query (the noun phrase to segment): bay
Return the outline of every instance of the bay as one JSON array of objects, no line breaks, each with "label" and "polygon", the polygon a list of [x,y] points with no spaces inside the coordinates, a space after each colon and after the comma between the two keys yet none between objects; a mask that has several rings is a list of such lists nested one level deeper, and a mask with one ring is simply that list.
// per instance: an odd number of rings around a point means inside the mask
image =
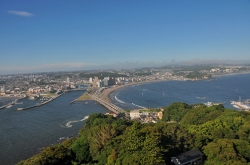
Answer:
[{"label": "bay", "polygon": [[145,107],[148,108],[155,108],[160,107],[167,106],[174,102],[184,102],[189,104],[193,104],[211,102],[225,102],[224,107],[235,109],[230,103],[231,99],[232,100],[238,101],[239,97],[242,99],[250,99],[250,74],[239,74],[235,75],[231,75],[219,76],[215,77],[210,80],[188,81],[173,81],[175,80],[167,81],[155,82],[130,86],[121,89],[115,92],[111,95],[112,100],[114,100],[115,104],[125,109],[133,109]]}]

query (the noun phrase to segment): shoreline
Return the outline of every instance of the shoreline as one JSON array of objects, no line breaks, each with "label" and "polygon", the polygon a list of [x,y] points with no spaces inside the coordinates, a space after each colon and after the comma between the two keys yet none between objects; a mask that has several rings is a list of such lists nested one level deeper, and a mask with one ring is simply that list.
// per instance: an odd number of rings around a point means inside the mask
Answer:
[{"label": "shoreline", "polygon": [[[114,101],[110,98],[110,95],[120,89],[130,86],[134,85],[138,85],[150,83],[160,82],[167,81],[176,81],[176,80],[173,80],[165,79],[163,80],[153,80],[141,82],[133,83],[126,84],[118,86],[107,88],[103,90],[101,94],[98,95],[100,98],[106,101],[111,103],[112,102]],[[182,80],[178,80],[177,81],[181,81]]]},{"label": "shoreline", "polygon": [[[114,102],[110,97],[110,95],[120,89],[130,86],[135,85],[139,85],[143,84],[159,82],[168,81],[182,81],[182,80],[166,79],[162,79],[164,80],[152,80],[141,82],[131,83],[118,86],[114,87],[107,88],[103,90],[101,94],[98,95],[100,98],[108,102]],[[250,74],[250,72],[242,72],[240,73],[223,74],[221,75],[213,75],[212,78],[214,77],[231,76],[237,75],[240,74]],[[188,81],[189,80],[185,80],[183,81]],[[206,79],[202,79],[200,80],[204,80]]]},{"label": "shoreline", "polygon": [[11,98],[14,99],[18,99],[23,97],[10,96],[0,96],[0,100],[1,98],[5,99],[9,99]]},{"label": "shoreline", "polygon": [[217,77],[230,76],[238,75],[243,74],[250,74],[250,70],[249,72],[245,72],[235,73],[224,74],[218,75],[212,75],[212,77]]}]

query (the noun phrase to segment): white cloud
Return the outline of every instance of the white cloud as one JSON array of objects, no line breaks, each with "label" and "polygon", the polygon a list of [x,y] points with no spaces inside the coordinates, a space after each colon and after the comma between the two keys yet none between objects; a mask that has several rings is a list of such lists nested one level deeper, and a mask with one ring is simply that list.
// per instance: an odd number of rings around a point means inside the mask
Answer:
[{"label": "white cloud", "polygon": [[34,14],[24,11],[23,11],[9,10],[8,13],[20,16],[26,17],[30,17],[34,15]]}]

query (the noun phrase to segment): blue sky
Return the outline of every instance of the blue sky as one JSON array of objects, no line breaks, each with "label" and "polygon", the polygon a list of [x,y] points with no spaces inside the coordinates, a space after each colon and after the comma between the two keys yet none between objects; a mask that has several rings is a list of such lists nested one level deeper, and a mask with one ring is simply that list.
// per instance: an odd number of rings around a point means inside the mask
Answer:
[{"label": "blue sky", "polygon": [[27,0],[0,0],[0,74],[23,73],[50,71],[59,71],[110,68],[132,67],[158,65],[163,65],[171,63],[187,63],[232,62],[250,62],[250,0],[245,0],[238,1],[234,0],[159,0],[155,1],[139,0],[115,0],[111,1],[107,0],[78,0],[73,1],[55,0],[45,0],[41,1]]}]

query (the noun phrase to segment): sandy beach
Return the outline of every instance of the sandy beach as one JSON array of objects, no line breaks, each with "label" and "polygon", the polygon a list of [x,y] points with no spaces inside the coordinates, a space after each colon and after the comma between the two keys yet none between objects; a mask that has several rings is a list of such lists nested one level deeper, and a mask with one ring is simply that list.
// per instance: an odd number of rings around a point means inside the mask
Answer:
[{"label": "sandy beach", "polygon": [[167,79],[163,79],[165,80],[153,80],[140,82],[130,83],[118,86],[116,86],[104,89],[100,95],[99,93],[99,97],[104,100],[109,102],[113,102],[113,101],[110,97],[111,94],[117,90],[128,86],[143,84],[150,83],[165,81],[171,81]]},{"label": "sandy beach", "polygon": [[110,93],[111,94],[117,90],[125,87],[129,85],[120,85],[122,86],[117,86],[109,88],[104,89],[99,95],[100,98],[108,102],[112,102],[113,101],[110,97]]},{"label": "sandy beach", "polygon": [[[117,90],[128,86],[141,84],[152,83],[157,82],[168,81],[172,81],[168,79],[163,79],[161,80],[152,80],[140,82],[130,83],[123,85],[107,88],[103,90],[101,94],[99,94],[99,96],[100,98],[109,102],[113,102],[113,101],[110,97],[111,94]],[[216,77],[223,76],[227,76],[239,74],[249,74],[250,72],[242,72],[244,73],[239,73],[225,74],[213,76]]]}]

